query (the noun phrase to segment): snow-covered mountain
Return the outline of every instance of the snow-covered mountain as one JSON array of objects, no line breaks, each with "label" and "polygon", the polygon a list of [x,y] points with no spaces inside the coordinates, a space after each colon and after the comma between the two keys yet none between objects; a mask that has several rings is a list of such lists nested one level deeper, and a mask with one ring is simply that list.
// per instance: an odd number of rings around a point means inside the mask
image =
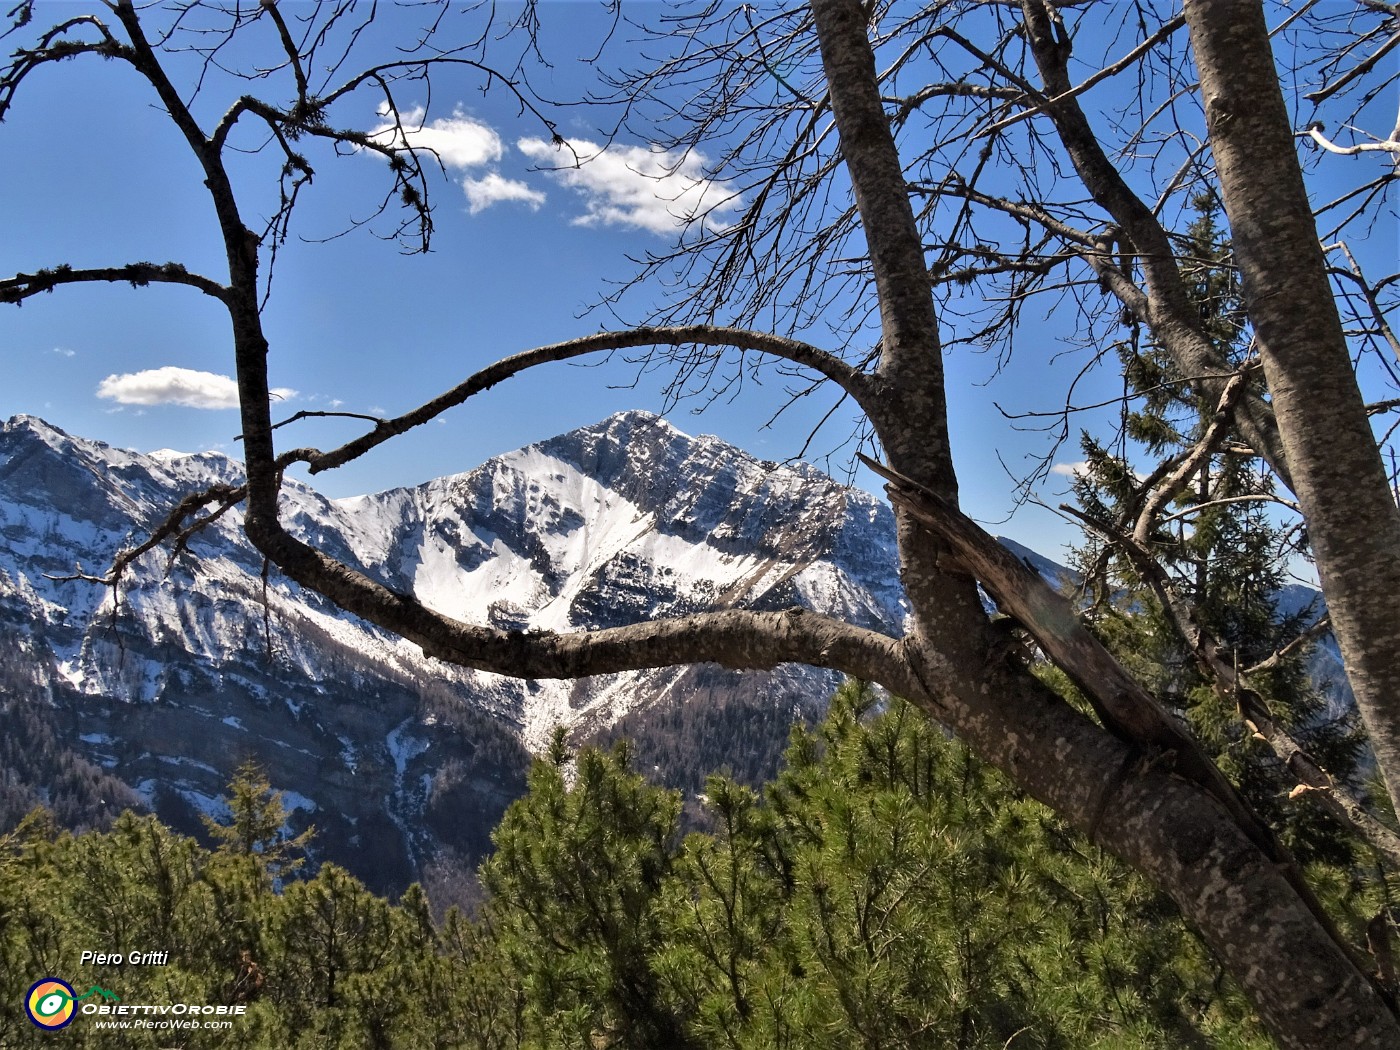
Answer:
[{"label": "snow-covered mountain", "polygon": [[[104,574],[117,552],[140,541],[185,493],[241,479],[241,465],[219,454],[132,453],[66,434],[36,418],[20,416],[0,427],[0,644],[14,667],[0,703],[47,710],[63,743],[128,784],[175,826],[195,827],[197,814],[220,811],[219,793],[239,760],[257,757],[301,824],[315,822],[322,856],[347,861],[374,885],[400,886],[443,846],[467,857],[479,856],[504,805],[519,791],[525,748],[539,750],[557,724],[588,738],[636,710],[718,690],[776,709],[818,706],[830,692],[832,677],[800,667],[741,674],[706,668],[649,671],[570,682],[521,682],[450,667],[270,573],[243,537],[237,510],[214,521],[173,558],[167,548],[143,555],[116,590],[73,577]],[[813,469],[762,462],[712,437],[689,437],[654,415],[631,411],[422,486],[333,502],[294,482],[285,487],[285,516],[293,531],[396,589],[410,590],[449,616],[518,629],[576,630],[721,607],[781,608],[798,604],[888,631],[899,631],[904,619],[889,510],[871,496],[839,485]]]},{"label": "snow-covered mountain", "polygon": [[[436,857],[463,871],[489,849],[489,832],[522,788],[529,751],[541,751],[557,725],[582,742],[625,731],[662,776],[681,767],[692,784],[721,763],[751,774],[770,772],[794,714],[817,715],[837,680],[801,666],[741,674],[713,666],[645,671],[576,681],[517,681],[448,666],[270,572],[243,537],[237,509],[211,522],[174,555],[167,546],[140,557],[115,590],[80,577],[104,575],[118,553],[139,543],[190,491],[242,481],[241,464],[219,454],[133,453],[68,435],[32,416],[0,424],[0,763],[0,824],[39,798],[78,824],[103,807],[142,801],[179,830],[198,831],[202,814],[220,815],[224,786],[243,759],[256,758],[292,810],[292,830],[314,823],[319,857],[339,861],[380,891],[401,889]],[[421,486],[335,501],[292,481],[284,489],[284,516],[294,532],[397,590],[411,591],[448,616],[514,629],[579,630],[724,607],[783,608],[799,605],[896,634],[906,620],[889,509],[808,467],[763,462],[713,437],[688,437],[657,416],[630,411]],[[1313,656],[1313,671],[1341,711],[1350,703],[1331,638]],[[1025,548],[1003,541],[1051,580],[1067,570]],[[1289,612],[1315,600],[1315,590],[1291,586],[1280,597]]]}]

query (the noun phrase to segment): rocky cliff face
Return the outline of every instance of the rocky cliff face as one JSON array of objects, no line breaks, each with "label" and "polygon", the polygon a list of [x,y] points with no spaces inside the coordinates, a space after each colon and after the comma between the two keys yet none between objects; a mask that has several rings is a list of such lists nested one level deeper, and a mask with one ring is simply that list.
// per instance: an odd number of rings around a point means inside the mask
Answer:
[{"label": "rocky cliff face", "polygon": [[[118,551],[139,541],[186,492],[241,479],[239,464],[217,454],[133,453],[70,436],[30,416],[0,426],[0,645],[25,668],[1,703],[44,714],[64,746],[129,785],[174,826],[194,830],[200,813],[219,814],[223,784],[243,757],[260,760],[293,811],[292,826],[316,823],[320,855],[347,864],[380,889],[401,886],[444,846],[470,860],[486,849],[489,829],[520,788],[526,748],[540,748],[557,724],[589,737],[654,704],[719,693],[778,711],[820,706],[833,684],[831,677],[798,667],[745,675],[709,668],[651,671],[571,682],[519,682],[448,667],[272,574],[266,578],[232,511],[195,536],[183,554],[154,551],[141,558],[116,590],[71,576],[104,573]],[[655,416],[634,411],[490,461],[475,470],[413,488],[336,501],[289,482],[284,510],[293,530],[394,588],[413,591],[444,614],[513,629],[580,630],[712,608],[803,606],[897,633],[904,619],[888,508],[809,469],[764,463],[711,437],[689,437]]]}]

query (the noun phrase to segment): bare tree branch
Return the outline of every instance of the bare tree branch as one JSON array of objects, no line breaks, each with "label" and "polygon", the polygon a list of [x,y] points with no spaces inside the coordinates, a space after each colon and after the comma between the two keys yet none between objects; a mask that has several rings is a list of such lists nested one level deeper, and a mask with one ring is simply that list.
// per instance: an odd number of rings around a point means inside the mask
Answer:
[{"label": "bare tree branch", "polygon": [[139,262],[116,267],[77,269],[64,265],[38,271],[32,274],[21,273],[0,281],[0,303],[19,303],[32,296],[53,291],[57,286],[81,283],[130,283],[134,288],[163,283],[192,287],[222,302],[226,301],[227,288],[212,280],[189,271],[181,264]]},{"label": "bare tree branch", "polygon": [[1340,241],[1335,244],[1324,246],[1325,251],[1335,248],[1341,251],[1347,260],[1348,268],[1345,272],[1333,268],[1333,273],[1344,274],[1357,285],[1363,299],[1366,304],[1379,332],[1389,346],[1398,361],[1400,361],[1400,339],[1389,322],[1386,311],[1381,302],[1378,286],[1368,281],[1361,267],[1345,241]]},{"label": "bare tree branch", "polygon": [[1226,384],[1210,423],[1198,441],[1180,460],[1176,467],[1153,487],[1143,503],[1132,532],[1135,542],[1144,547],[1148,542],[1150,535],[1159,523],[1157,519],[1162,509],[1177,495],[1226,437],[1233,420],[1233,408],[1246,389],[1247,373],[1242,370]]},{"label": "bare tree branch", "polygon": [[465,667],[523,678],[573,678],[709,660],[734,669],[771,668],[787,661],[825,667],[921,695],[923,686],[910,674],[901,641],[797,608],[784,612],[721,611],[602,630],[567,633],[504,631],[464,623],[428,609],[410,596],[393,591],[299,541],[278,526],[274,531],[259,529],[253,539],[290,578],[314,587],[341,607],[419,644],[427,655]]},{"label": "bare tree branch", "polygon": [[1119,60],[1102,67],[1078,85],[992,125],[982,133],[989,137],[996,133],[1046,110],[1050,107],[1075,98],[1091,89],[1098,84],[1134,66],[1149,52],[1186,25],[1184,15],[1178,14],[1164,23]]},{"label": "bare tree branch", "polygon": [[[1040,0],[1023,0],[1022,5],[1031,50],[1051,98],[1064,98],[1045,107],[1086,188],[1114,218],[1134,247],[1147,279],[1148,295],[1147,311],[1140,315],[1152,328],[1154,335],[1176,358],[1183,374],[1219,374],[1222,379],[1202,384],[1209,396],[1219,399],[1230,370],[1203,333],[1194,306],[1189,302],[1170,242],[1153,213],[1132,190],[1108,158],[1071,91],[1068,74],[1070,45],[1062,26],[1057,29]],[[1239,423],[1246,439],[1261,452],[1287,485],[1290,478],[1286,456],[1268,405],[1251,394],[1238,407]]]},{"label": "bare tree branch", "polygon": [[694,325],[671,328],[639,328],[617,332],[604,332],[530,350],[497,361],[436,398],[401,416],[377,422],[375,430],[329,452],[312,454],[306,459],[312,474],[343,465],[393,437],[425,423],[449,409],[519,373],[542,364],[564,361],[595,353],[662,344],[676,346],[692,344],[756,351],[775,356],[809,368],[838,385],[860,403],[870,395],[867,378],[832,354],[802,342],[777,335],[705,325]]},{"label": "bare tree branch", "polygon": [[[44,33],[34,47],[17,50],[14,54],[15,61],[0,76],[0,122],[4,119],[20,86],[34,70],[50,63],[58,62],[83,54],[93,54],[100,57],[122,59],[131,63],[134,57],[133,53],[114,38],[106,25],[95,16],[83,15],[68,19],[54,26]],[[98,42],[66,39],[74,30],[86,27],[94,28],[101,38]]]},{"label": "bare tree branch", "polygon": [[1158,519],[1157,524],[1164,524],[1190,517],[1205,509],[1217,506],[1253,502],[1265,502],[1282,506],[1296,513],[1301,513],[1301,508],[1294,502],[1270,493],[1252,493],[1214,499],[1194,504],[1190,507]]},{"label": "bare tree branch", "polygon": [[[1387,139],[1379,139],[1350,146],[1341,146],[1329,139],[1324,133],[1324,127],[1319,122],[1315,122],[1297,134],[1299,138],[1307,138],[1328,152],[1342,156],[1355,156],[1370,152],[1386,152],[1400,155],[1400,135],[1393,131]],[[1399,124],[1396,131],[1400,131]]]},{"label": "bare tree branch", "polygon": [[1327,635],[1331,628],[1330,618],[1324,615],[1286,645],[1278,649],[1267,658],[1241,671],[1240,674],[1246,678],[1269,671],[1279,666],[1285,659],[1314,642]]},{"label": "bare tree branch", "polygon": [[[116,588],[125,573],[140,557],[169,540],[175,540],[176,546],[170,557],[170,562],[185,547],[193,534],[215,521],[244,498],[247,490],[244,486],[216,485],[185,497],[168,513],[163,521],[140,544],[119,553],[104,576],[81,574],[51,577],[59,580],[80,579]],[[191,523],[187,520],[211,504],[217,504],[216,510]]]},{"label": "bare tree branch", "polygon": [[[1341,76],[1319,90],[1309,93],[1304,96],[1308,101],[1319,103],[1341,91],[1354,81],[1366,75],[1392,50],[1400,43],[1400,30],[1393,34],[1368,56]],[[1392,10],[1391,14],[1392,20],[1395,14]]]}]

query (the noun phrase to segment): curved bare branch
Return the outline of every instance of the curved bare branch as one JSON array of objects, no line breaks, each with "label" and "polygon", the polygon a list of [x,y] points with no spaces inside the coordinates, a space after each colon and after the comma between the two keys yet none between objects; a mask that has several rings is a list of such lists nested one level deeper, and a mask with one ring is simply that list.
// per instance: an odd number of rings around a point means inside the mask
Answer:
[{"label": "curved bare branch", "polygon": [[421,646],[427,655],[466,667],[523,678],[574,678],[645,668],[710,661],[735,669],[770,668],[789,661],[832,669],[919,695],[923,689],[909,670],[902,641],[797,608],[780,613],[730,609],[603,630],[568,633],[506,631],[467,624],[427,608],[413,598],[393,591],[291,536],[279,525],[260,521],[249,525],[250,538],[289,578],[315,589],[342,607]]},{"label": "curved bare branch", "polygon": [[1320,124],[1314,123],[1297,135],[1301,138],[1307,138],[1326,151],[1341,156],[1355,156],[1368,152],[1385,152],[1396,154],[1400,159],[1400,122],[1387,139],[1361,143],[1349,146],[1342,146],[1334,142],[1325,135]]},{"label": "curved bare branch", "polygon": [[139,262],[115,267],[78,269],[65,265],[40,270],[32,274],[21,273],[0,281],[0,303],[19,303],[32,296],[53,291],[57,286],[82,283],[128,283],[135,287],[144,287],[154,283],[179,284],[194,288],[222,302],[227,302],[228,289],[217,282],[187,270],[182,264]]},{"label": "curved bare branch", "polygon": [[1191,477],[1226,438],[1233,421],[1233,409],[1246,390],[1247,372],[1242,370],[1229,380],[1221,393],[1218,405],[1204,433],[1191,449],[1187,450],[1170,472],[1155,480],[1152,487],[1143,486],[1143,492],[1148,492],[1131,533],[1136,544],[1144,546],[1148,543],[1151,533],[1159,524],[1158,518],[1161,512],[1188,482]]},{"label": "curved bare branch", "polygon": [[658,345],[680,346],[693,344],[762,352],[809,368],[838,385],[860,404],[868,400],[870,390],[868,378],[832,354],[798,340],[767,333],[705,325],[644,328],[613,332],[603,332],[523,352],[497,361],[446,392],[403,415],[378,422],[374,430],[329,452],[304,453],[311,473],[317,473],[343,465],[393,437],[425,423],[474,396],[530,368],[549,363],[564,361],[595,353]]},{"label": "curved bare branch", "polygon": [[[100,57],[122,59],[130,62],[134,60],[134,53],[115,39],[106,25],[95,16],[83,15],[68,19],[52,27],[44,33],[34,47],[19,49],[13,55],[14,61],[0,76],[0,122],[4,119],[20,86],[29,75],[46,64],[63,61],[81,54],[93,54]],[[88,26],[96,30],[101,39],[95,42],[67,38],[72,31]]]}]

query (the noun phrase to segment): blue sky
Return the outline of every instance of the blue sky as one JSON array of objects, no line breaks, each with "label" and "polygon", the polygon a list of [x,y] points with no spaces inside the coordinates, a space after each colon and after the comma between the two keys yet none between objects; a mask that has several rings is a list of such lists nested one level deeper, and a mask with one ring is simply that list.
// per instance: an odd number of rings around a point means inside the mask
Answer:
[{"label": "blue sky", "polygon": [[[612,326],[606,314],[587,310],[609,286],[634,274],[632,258],[674,243],[685,203],[714,191],[696,165],[660,182],[637,175],[654,162],[648,142],[623,138],[596,162],[576,172],[547,172],[553,154],[538,120],[520,111],[505,91],[481,92],[479,79],[448,74],[436,81],[431,99],[405,85],[398,98],[407,111],[432,101],[422,142],[438,149],[447,170],[435,186],[437,231],[430,255],[406,255],[373,234],[391,227],[386,220],[318,244],[370,212],[387,187],[383,163],[368,156],[312,157],[318,173],[297,216],[294,239],[279,257],[266,320],[272,347],[271,383],[284,392],[286,410],[332,409],[394,415],[420,403],[500,356]],[[7,274],[67,262],[80,267],[172,260],[219,277],[221,253],[209,203],[192,158],[142,83],[125,67],[86,56],[38,72],[22,89],[0,133],[0,270]],[[75,286],[0,311],[0,416],[35,413],[72,432],[125,447],[236,450],[237,416],[230,399],[231,350],[224,316],[214,302],[181,287]],[[629,408],[662,409],[661,382],[619,362],[595,367],[554,365],[516,379],[315,483],[325,494],[343,497],[469,469],[490,456]],[[949,356],[950,401],[965,507],[991,528],[1052,555],[1076,533],[1044,511],[1026,507],[1010,520],[1012,486],[998,458],[1016,467],[1046,447],[1044,437],[1014,430],[993,402],[1014,410],[1057,409],[1080,361],[1054,358],[1064,319],[1028,313],[1034,368],[1016,368],[990,382],[993,362],[968,352]],[[835,396],[809,397],[767,429],[785,381],[775,376],[693,417],[685,404],[670,416],[683,431],[716,434],[765,459],[794,457]],[[559,61],[537,81],[545,94],[575,98],[590,82],[592,68],[573,56],[590,52],[607,30],[593,5],[554,2],[543,7]],[[549,112],[576,147],[602,141],[606,113],[565,107]],[[268,211],[268,173],[255,157],[242,169],[244,213],[257,218]],[[312,421],[287,434],[288,443],[328,447],[358,431],[358,425]],[[367,93],[335,110],[336,122],[377,127],[374,98]],[[837,450],[850,429],[840,410],[808,455]],[[1079,390],[1082,401],[1114,396],[1117,382],[1107,375]],[[213,82],[207,97],[209,114],[229,104],[229,85]],[[78,3],[41,3],[37,20],[78,11]],[[1067,479],[1057,474],[1042,492],[1051,504],[1062,500]]]}]

